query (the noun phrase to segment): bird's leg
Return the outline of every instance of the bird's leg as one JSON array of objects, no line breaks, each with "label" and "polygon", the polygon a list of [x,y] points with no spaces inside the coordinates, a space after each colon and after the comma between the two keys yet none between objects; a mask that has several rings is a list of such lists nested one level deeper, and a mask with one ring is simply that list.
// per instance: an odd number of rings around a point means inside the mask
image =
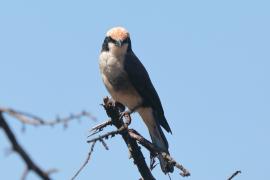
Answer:
[{"label": "bird's leg", "polygon": [[130,125],[132,120],[131,121],[130,113],[129,112],[125,112],[124,111],[123,116],[125,119],[125,121],[124,122],[127,127]]},{"label": "bird's leg", "polygon": [[134,113],[130,110],[126,110],[128,111],[121,112],[121,114],[119,118],[120,119],[121,119],[126,116],[130,116],[130,114]]},{"label": "bird's leg", "polygon": [[155,168],[158,163],[157,164],[155,160],[156,156],[156,155],[152,153],[150,153],[150,169],[151,171]]},{"label": "bird's leg", "polygon": [[136,111],[137,109],[141,107],[141,104],[139,104],[133,108],[128,110],[121,113],[121,115],[119,119],[122,119],[124,116],[126,120],[125,123],[128,127],[131,123],[131,119],[130,115]]}]

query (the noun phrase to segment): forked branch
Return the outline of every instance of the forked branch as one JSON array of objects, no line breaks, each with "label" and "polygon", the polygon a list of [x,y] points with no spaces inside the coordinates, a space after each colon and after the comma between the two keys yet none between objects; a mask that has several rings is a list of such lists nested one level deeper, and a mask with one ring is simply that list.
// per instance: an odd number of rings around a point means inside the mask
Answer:
[{"label": "forked branch", "polygon": [[[93,132],[90,136],[94,135],[100,132],[109,125],[113,125],[118,129],[113,131],[109,132],[87,141],[89,143],[95,143],[99,140],[102,144],[106,143],[103,141],[116,135],[121,135],[127,146],[131,156],[132,157],[137,168],[141,175],[143,180],[153,180],[155,179],[151,172],[152,168],[151,164],[151,171],[146,162],[145,158],[141,151],[141,149],[138,143],[144,147],[155,157],[160,154],[162,155],[167,162],[172,164],[177,168],[181,170],[181,176],[185,177],[190,175],[189,171],[184,168],[183,166],[178,163],[168,154],[164,152],[142,136],[137,131],[133,129],[129,129],[128,126],[130,124],[131,120],[130,114],[124,114],[122,106],[118,107],[118,103],[116,103],[112,100],[105,97],[103,106],[107,114],[111,119],[94,127],[90,130]],[[85,165],[85,164],[80,168],[80,172]],[[124,123],[123,117],[126,119]]]}]

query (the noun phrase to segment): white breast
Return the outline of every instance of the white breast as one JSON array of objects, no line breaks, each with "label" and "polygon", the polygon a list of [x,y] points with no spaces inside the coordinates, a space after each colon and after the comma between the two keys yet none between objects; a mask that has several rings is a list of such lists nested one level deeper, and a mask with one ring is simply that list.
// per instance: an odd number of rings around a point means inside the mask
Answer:
[{"label": "white breast", "polygon": [[[130,82],[122,82],[128,84],[127,88],[119,90],[116,90],[110,82],[108,76],[113,76],[117,73],[123,72],[124,70],[123,61],[124,63],[124,57],[116,57],[111,54],[113,53],[107,52],[102,52],[100,55],[100,59],[99,64],[100,70],[104,84],[114,100],[119,102],[123,104],[129,108],[130,109],[132,109],[142,102],[142,99],[133,86]],[[110,73],[104,73],[105,70],[109,72]]]},{"label": "white breast", "polygon": [[123,63],[124,57],[117,57],[117,58],[114,56],[109,52],[102,52],[100,55],[99,60],[100,58],[99,64],[101,73],[103,73],[106,68],[111,70],[113,72],[111,73],[116,73],[120,71],[123,71],[124,67],[123,69]]}]

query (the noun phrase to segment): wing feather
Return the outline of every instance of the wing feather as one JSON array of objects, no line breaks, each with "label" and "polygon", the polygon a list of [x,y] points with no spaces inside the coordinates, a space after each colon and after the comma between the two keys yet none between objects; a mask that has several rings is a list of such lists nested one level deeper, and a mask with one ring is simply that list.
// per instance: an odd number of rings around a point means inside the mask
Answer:
[{"label": "wing feather", "polygon": [[126,55],[124,63],[124,67],[126,72],[127,72],[129,79],[134,87],[142,97],[144,102],[143,101],[143,105],[152,107],[154,110],[155,115],[156,119],[161,126],[168,132],[172,132],[167,121],[164,115],[164,113],[162,105],[159,97],[152,83],[148,74],[148,73],[143,65],[140,61],[132,51],[131,51],[126,54]]}]

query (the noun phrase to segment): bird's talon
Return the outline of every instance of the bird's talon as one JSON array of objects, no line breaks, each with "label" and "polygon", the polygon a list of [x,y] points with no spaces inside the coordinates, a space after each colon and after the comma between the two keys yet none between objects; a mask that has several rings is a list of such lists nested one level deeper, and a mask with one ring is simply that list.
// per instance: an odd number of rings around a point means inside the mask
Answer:
[{"label": "bird's talon", "polygon": [[131,111],[124,111],[126,112],[121,113],[120,119],[124,117],[125,119],[125,123],[128,127],[131,123],[131,116],[130,118]]}]

